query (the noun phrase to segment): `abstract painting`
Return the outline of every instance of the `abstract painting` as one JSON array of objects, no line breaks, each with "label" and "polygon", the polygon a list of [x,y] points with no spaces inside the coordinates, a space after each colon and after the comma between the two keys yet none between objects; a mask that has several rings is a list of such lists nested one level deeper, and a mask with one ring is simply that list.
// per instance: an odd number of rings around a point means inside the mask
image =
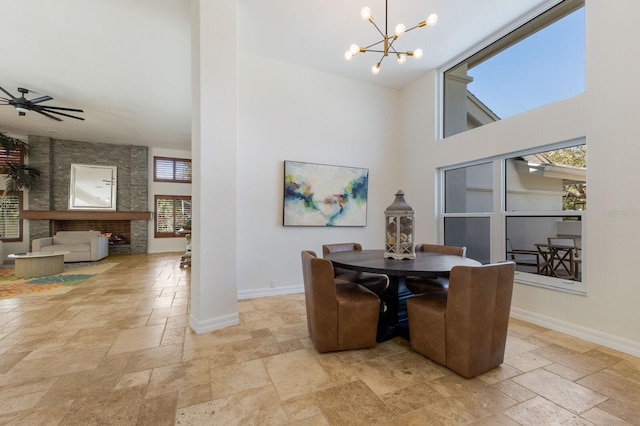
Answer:
[{"label": "abstract painting", "polygon": [[284,226],[366,226],[368,186],[368,169],[310,163],[291,161],[284,161]]}]

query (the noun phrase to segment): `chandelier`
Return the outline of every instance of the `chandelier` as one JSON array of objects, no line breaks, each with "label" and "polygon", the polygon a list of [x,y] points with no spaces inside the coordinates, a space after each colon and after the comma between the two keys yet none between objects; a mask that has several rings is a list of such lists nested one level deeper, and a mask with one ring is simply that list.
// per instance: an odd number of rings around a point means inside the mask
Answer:
[{"label": "chandelier", "polygon": [[[346,60],[350,60],[359,53],[371,52],[383,54],[381,59],[370,69],[375,76],[379,73],[382,61],[391,53],[395,55],[399,64],[405,63],[407,56],[411,56],[419,60],[423,55],[422,49],[416,49],[412,51],[400,51],[395,49],[394,44],[397,39],[404,34],[414,29],[429,26],[434,26],[438,20],[438,16],[434,13],[429,15],[427,19],[408,29],[401,23],[396,26],[394,34],[389,35],[387,27],[388,23],[388,0],[385,0],[385,29],[384,34],[379,28],[371,15],[371,11],[369,7],[364,7],[361,11],[361,16],[363,20],[367,20],[373,25],[383,38],[383,39],[366,47],[361,47],[356,44],[352,44],[349,50],[345,52],[344,56]],[[372,49],[383,43],[383,50]]]}]

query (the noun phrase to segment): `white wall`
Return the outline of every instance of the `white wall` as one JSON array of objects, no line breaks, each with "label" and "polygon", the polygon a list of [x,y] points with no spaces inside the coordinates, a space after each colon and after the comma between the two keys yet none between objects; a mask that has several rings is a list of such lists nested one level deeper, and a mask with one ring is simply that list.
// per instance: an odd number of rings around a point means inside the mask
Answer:
[{"label": "white wall", "polygon": [[512,313],[541,324],[640,356],[640,321],[637,314],[640,297],[640,263],[636,260],[640,249],[640,239],[636,237],[640,222],[640,188],[637,175],[640,146],[637,142],[637,105],[640,93],[640,83],[633,72],[640,64],[640,58],[629,49],[629,40],[640,39],[640,28],[634,22],[640,11],[640,3],[633,0],[619,0],[614,8],[607,2],[586,0],[587,93],[439,141],[433,135],[435,128],[428,128],[423,122],[417,126],[410,124],[424,114],[431,112],[436,101],[437,74],[433,72],[403,91],[403,122],[408,128],[405,141],[408,150],[415,154],[409,156],[411,173],[405,177],[407,190],[415,204],[426,211],[417,222],[417,239],[437,239],[437,231],[428,224],[436,219],[433,208],[436,191],[435,168],[586,136],[588,151],[588,209],[585,234],[583,240],[584,274],[588,295],[582,296],[519,284],[515,287]]},{"label": "white wall", "polygon": [[[191,196],[191,184],[179,183],[154,182],[154,157],[164,157],[190,159],[192,155],[190,151],[154,148],[150,148],[148,158],[149,163],[148,168],[148,202],[149,210],[155,213],[155,195],[178,195]],[[150,219],[148,234],[148,247],[147,251],[150,253],[169,252],[180,252],[185,250],[187,242],[185,238],[154,238],[155,221]]]},{"label": "white wall", "polygon": [[[238,190],[238,286],[240,297],[253,297],[259,295],[302,290],[300,251],[310,249],[320,254],[322,243],[357,241],[367,248],[382,248],[384,240],[384,209],[393,202],[395,192],[399,189],[398,160],[401,139],[397,133],[398,125],[399,92],[372,86],[268,59],[241,51],[239,61]],[[366,227],[282,227],[283,185],[283,164],[286,160],[369,168],[368,214]]]}]

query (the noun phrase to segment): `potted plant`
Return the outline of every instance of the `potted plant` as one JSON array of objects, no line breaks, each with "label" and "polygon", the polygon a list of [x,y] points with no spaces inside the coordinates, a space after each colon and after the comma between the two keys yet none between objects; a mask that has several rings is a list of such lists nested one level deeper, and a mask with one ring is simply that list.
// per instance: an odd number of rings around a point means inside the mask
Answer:
[{"label": "potted plant", "polygon": [[[6,175],[5,180],[6,181],[5,190],[0,198],[0,209],[1,211],[4,200],[7,195],[14,194],[20,191],[25,190],[32,189],[40,176],[40,171],[37,169],[24,164],[18,164],[7,160],[7,163],[0,167],[0,173]],[[8,136],[2,131],[0,131],[0,145],[8,155],[12,151],[21,150],[26,158],[29,154],[29,147],[28,143],[16,138]]]}]

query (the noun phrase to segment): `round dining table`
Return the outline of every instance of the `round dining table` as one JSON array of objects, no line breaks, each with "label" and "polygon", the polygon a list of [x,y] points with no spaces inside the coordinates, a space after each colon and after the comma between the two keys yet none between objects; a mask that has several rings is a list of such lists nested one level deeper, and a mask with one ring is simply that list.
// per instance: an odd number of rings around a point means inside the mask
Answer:
[{"label": "round dining table", "polygon": [[459,256],[425,252],[420,251],[415,253],[415,259],[390,259],[384,257],[384,250],[355,250],[327,254],[325,258],[331,261],[334,266],[355,271],[385,274],[389,277],[389,286],[380,297],[386,306],[386,310],[379,320],[377,341],[381,342],[397,336],[408,338],[408,317],[406,311],[406,300],[414,295],[406,287],[406,276],[429,277],[448,276],[452,268],[456,266],[481,266],[480,262],[470,258]]}]

